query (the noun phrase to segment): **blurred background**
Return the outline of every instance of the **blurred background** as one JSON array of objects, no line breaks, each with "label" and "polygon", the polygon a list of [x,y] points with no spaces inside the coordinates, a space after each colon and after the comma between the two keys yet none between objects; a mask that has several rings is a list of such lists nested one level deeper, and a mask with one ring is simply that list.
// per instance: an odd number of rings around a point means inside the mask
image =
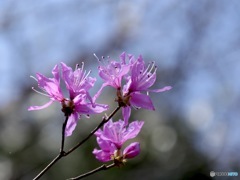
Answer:
[{"label": "blurred background", "polygon": [[[155,105],[156,111],[138,110],[133,111],[132,119],[145,120],[145,124],[140,134],[135,140],[141,142],[141,153],[138,157],[128,161],[126,166],[98,173],[85,179],[149,179],[153,180],[168,179],[211,179],[209,175],[210,171],[225,172],[231,171],[240,173],[240,140],[239,136],[240,118],[240,79],[240,2],[236,0],[208,0],[192,1],[164,0],[160,1],[146,0],[120,1],[102,0],[76,1],[70,0],[26,1],[2,0],[0,4],[0,86],[0,119],[0,180],[25,180],[32,179],[37,174],[58,154],[61,140],[61,127],[64,120],[60,105],[56,103],[45,110],[28,112],[27,108],[32,105],[40,105],[46,103],[48,99],[32,91],[31,87],[38,84],[29,76],[39,72],[51,78],[52,67],[62,61],[74,68],[76,63],[85,62],[85,68],[92,71],[92,76],[97,76],[97,69],[98,63],[93,53],[99,57],[108,56],[116,60],[123,51],[137,56],[141,54],[146,61],[155,61],[158,67],[158,77],[154,88],[158,88],[168,85],[174,86],[171,91],[151,95]],[[91,152],[97,145],[95,138],[91,138],[89,142],[67,157],[61,160],[49,171],[42,178],[43,180],[64,179],[78,175],[101,165],[94,157]],[[67,138],[66,149],[71,147],[85,137],[101,120],[101,115],[95,115],[89,119],[83,118],[79,121],[77,128],[72,136]],[[118,105],[114,101],[115,93],[109,86],[97,102],[110,104],[111,108],[108,113]],[[103,81],[99,78],[91,93],[96,93]],[[118,113],[115,119],[121,118],[121,113]],[[225,179],[235,179],[233,176]]]}]

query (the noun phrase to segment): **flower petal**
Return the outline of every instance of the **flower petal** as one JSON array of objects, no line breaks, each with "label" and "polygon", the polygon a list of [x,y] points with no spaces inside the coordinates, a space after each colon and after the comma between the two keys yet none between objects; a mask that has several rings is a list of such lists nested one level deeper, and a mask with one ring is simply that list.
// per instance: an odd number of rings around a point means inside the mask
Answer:
[{"label": "flower petal", "polygon": [[131,93],[131,96],[130,101],[131,105],[142,108],[150,110],[155,110],[155,109],[151,100],[149,96],[144,94],[138,93],[140,92],[134,92],[136,93]]},{"label": "flower petal", "polygon": [[73,131],[74,131],[77,124],[78,116],[78,114],[76,113],[72,113],[69,117],[67,123],[65,131],[65,136],[71,136]]},{"label": "flower petal", "polygon": [[128,128],[127,128],[125,132],[123,132],[122,137],[123,135],[122,139],[123,143],[130,139],[132,139],[136,137],[139,133],[144,123],[144,121],[134,121],[130,123]]},{"label": "flower petal", "polygon": [[98,137],[97,138],[97,142],[99,146],[101,149],[102,150],[94,149],[93,153],[97,159],[103,162],[106,162],[111,160],[111,156],[113,155],[115,150],[116,150],[116,147],[112,143],[108,141],[104,141],[104,140]]},{"label": "flower petal", "polygon": [[128,123],[129,118],[131,114],[131,107],[127,106],[126,107],[122,107],[122,113],[125,125],[125,127]]},{"label": "flower petal", "polygon": [[132,143],[124,149],[123,154],[124,154],[124,158],[128,159],[133,158],[138,155],[139,155],[140,151],[140,144],[137,142],[133,142],[135,143]]},{"label": "flower petal", "polygon": [[127,94],[129,91],[129,87],[131,86],[132,82],[132,80],[130,76],[128,77],[126,77],[126,83],[123,87],[123,91],[122,89],[123,94]]},{"label": "flower petal", "polygon": [[52,71],[52,73],[54,77],[54,79],[58,81],[60,84],[60,80],[59,69],[58,65],[55,65]]},{"label": "flower petal", "polygon": [[120,59],[122,63],[122,64],[126,64],[126,59],[125,61],[126,53],[124,52],[120,55]]},{"label": "flower petal", "polygon": [[165,86],[164,88],[152,90],[147,90],[150,92],[158,92],[156,93],[167,91],[172,89],[172,87],[170,86]]},{"label": "flower petal", "polygon": [[110,120],[104,125],[102,135],[101,133],[100,138],[106,141],[109,141],[115,144],[117,148],[121,148],[123,144],[122,137],[123,139],[123,132],[125,132],[125,125],[124,121],[120,120],[115,122],[112,122],[112,120]]},{"label": "flower petal", "polygon": [[100,137],[103,132],[101,129],[98,129],[94,134],[95,136]]},{"label": "flower petal", "polygon": [[28,111],[36,110],[40,110],[46,108],[52,104],[54,100],[50,100],[49,102],[41,106],[30,106],[28,109]]},{"label": "flower petal", "polygon": [[109,85],[109,83],[107,82],[105,83],[103,83],[101,87],[98,91],[94,96],[92,99],[94,103],[96,100],[102,92],[103,88]]},{"label": "flower petal", "polygon": [[122,88],[121,87],[121,82],[123,77],[128,73],[130,69],[130,65],[128,64],[126,64],[125,57],[125,53],[123,53],[120,57],[121,62],[113,61],[115,60],[108,61],[108,64],[105,64],[101,65],[98,67],[99,75],[104,81],[107,85],[111,86],[116,89]]},{"label": "flower petal", "polygon": [[150,87],[155,83],[156,79],[156,73],[150,74],[152,73],[147,73],[150,75],[144,75],[147,77],[143,77],[143,78],[140,82],[136,82],[137,86],[137,90],[139,91],[148,90],[149,86]]},{"label": "flower petal", "polygon": [[60,101],[64,98],[60,88],[60,84],[59,81],[53,78],[48,78],[43,75],[39,73],[36,74],[36,75],[38,82],[39,87],[43,89],[47,92],[49,96],[55,100]]},{"label": "flower petal", "polygon": [[93,103],[86,103],[84,104],[75,104],[75,111],[82,114],[95,114],[102,113],[102,112],[107,110],[108,109],[108,105],[100,104],[94,104],[94,108],[92,104]]},{"label": "flower petal", "polygon": [[97,137],[97,142],[99,146],[102,150],[112,152],[113,153],[116,148],[111,142],[107,141],[104,140],[99,137]]},{"label": "flower petal", "polygon": [[83,90],[87,92],[88,91],[93,87],[96,80],[96,78],[89,77],[89,72],[84,71],[83,68],[84,62],[81,68],[77,68],[79,67],[77,65],[76,68],[73,72],[72,68],[63,63],[61,63],[62,69],[62,76],[68,90],[70,95],[71,100],[81,92],[83,91]]},{"label": "flower petal", "polygon": [[97,159],[102,162],[106,162],[111,161],[111,155],[113,155],[108,152],[101,150],[99,150],[95,148],[92,153],[95,155],[96,159]]}]

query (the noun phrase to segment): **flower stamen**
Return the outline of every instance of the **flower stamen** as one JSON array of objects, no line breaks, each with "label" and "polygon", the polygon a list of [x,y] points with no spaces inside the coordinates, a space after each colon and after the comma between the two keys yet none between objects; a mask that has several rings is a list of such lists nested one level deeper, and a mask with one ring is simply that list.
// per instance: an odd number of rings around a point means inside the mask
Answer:
[{"label": "flower stamen", "polygon": [[[44,95],[42,96],[51,97],[49,95],[44,93],[37,90],[33,87],[32,86],[32,90],[39,94]],[[43,88],[42,90],[45,92],[46,92]]]}]

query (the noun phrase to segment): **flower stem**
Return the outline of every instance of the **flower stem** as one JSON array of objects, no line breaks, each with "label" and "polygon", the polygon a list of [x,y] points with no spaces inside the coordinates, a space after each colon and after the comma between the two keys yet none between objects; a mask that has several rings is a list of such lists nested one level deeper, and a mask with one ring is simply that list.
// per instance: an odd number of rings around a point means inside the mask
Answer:
[{"label": "flower stem", "polygon": [[62,129],[62,139],[60,151],[60,154],[64,154],[64,150],[65,136],[65,131],[68,119],[68,116],[66,116],[66,118],[63,124]]},{"label": "flower stem", "polygon": [[105,166],[105,164],[93,170],[78,176],[73,178],[67,179],[70,180],[78,180],[93,174],[102,170],[106,170],[116,166],[114,163],[107,166],[106,164]]}]

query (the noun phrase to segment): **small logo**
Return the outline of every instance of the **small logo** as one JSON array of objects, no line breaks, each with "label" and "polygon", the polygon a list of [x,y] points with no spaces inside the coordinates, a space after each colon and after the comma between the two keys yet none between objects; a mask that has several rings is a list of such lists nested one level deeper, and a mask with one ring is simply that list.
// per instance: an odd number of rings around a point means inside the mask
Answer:
[{"label": "small logo", "polygon": [[219,172],[211,171],[210,174],[211,177],[220,176],[238,176],[238,172]]},{"label": "small logo", "polygon": [[211,177],[214,177],[216,175],[214,171],[211,171],[210,174]]}]

